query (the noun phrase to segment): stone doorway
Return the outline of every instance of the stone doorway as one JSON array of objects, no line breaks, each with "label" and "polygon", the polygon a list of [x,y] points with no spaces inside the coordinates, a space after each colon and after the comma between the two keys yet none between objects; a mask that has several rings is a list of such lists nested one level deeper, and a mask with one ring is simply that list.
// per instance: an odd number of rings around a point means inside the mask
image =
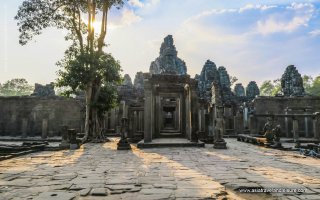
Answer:
[{"label": "stone doorway", "polygon": [[161,103],[160,107],[161,111],[160,128],[160,137],[172,136],[177,137],[182,137],[183,135],[181,129],[181,117],[180,119],[181,113],[181,108],[179,95],[178,95],[174,97],[173,96],[169,97],[161,97]]}]

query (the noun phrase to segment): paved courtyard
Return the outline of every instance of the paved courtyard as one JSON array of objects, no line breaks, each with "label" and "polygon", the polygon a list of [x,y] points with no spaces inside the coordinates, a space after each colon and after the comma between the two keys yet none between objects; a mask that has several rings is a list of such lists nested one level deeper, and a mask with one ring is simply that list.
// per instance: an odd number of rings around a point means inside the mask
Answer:
[{"label": "paved courtyard", "polygon": [[[67,199],[91,200],[100,199],[131,199],[135,200],[154,199],[295,199],[320,199],[320,160],[302,156],[295,152],[287,152],[270,149],[239,142],[234,139],[227,139],[228,145],[228,150],[217,150],[208,145],[204,148],[171,148],[137,149],[134,145],[132,151],[116,151],[116,142],[101,144],[85,144],[81,149],[73,151],[41,152],[31,154],[0,162],[0,199],[35,199],[39,200],[54,199],[62,200]],[[270,193],[247,193],[242,189],[246,187],[268,189]]]}]

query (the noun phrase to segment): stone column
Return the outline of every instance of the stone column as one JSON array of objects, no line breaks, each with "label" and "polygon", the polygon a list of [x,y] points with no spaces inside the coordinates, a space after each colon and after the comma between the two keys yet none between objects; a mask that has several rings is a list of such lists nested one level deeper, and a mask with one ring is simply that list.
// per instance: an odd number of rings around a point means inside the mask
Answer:
[{"label": "stone column", "polygon": [[128,117],[129,122],[128,129],[128,138],[132,138],[134,137],[135,127],[134,128],[135,124],[134,124],[136,120],[134,114],[135,111],[130,111],[130,113],[128,109],[128,115],[129,119]]},{"label": "stone column", "polygon": [[251,135],[255,135],[257,134],[256,125],[256,117],[254,115],[250,115],[249,118],[249,130]]},{"label": "stone column", "polygon": [[243,124],[245,128],[249,127],[248,122],[248,107],[245,107],[243,113]]},{"label": "stone column", "polygon": [[152,111],[156,113],[152,113],[154,120],[153,119],[154,125],[151,127],[155,130],[154,131],[152,138],[159,137],[160,135],[161,124],[160,121],[162,111],[161,108],[160,97],[159,94],[155,95],[155,99],[153,100],[154,102],[153,108],[156,110]]},{"label": "stone column", "polygon": [[293,124],[293,134],[294,142],[298,142],[299,138],[299,133],[298,120],[296,118],[292,118]]},{"label": "stone column", "polygon": [[43,119],[42,122],[42,138],[45,139],[47,138],[48,134],[48,120],[47,119]]},{"label": "stone column", "polygon": [[189,85],[186,85],[185,88],[185,108],[186,114],[185,112],[186,116],[185,114],[186,120],[186,135],[187,139],[191,140],[191,113],[190,96],[190,90]]},{"label": "stone column", "polygon": [[314,139],[318,140],[319,142],[320,140],[320,126],[319,113],[318,116],[314,116],[313,119],[313,127]]},{"label": "stone column", "polygon": [[[288,121],[288,117],[285,117],[285,129],[286,137],[290,137],[289,130]],[[288,112],[288,109],[285,109],[285,113],[287,116]]]},{"label": "stone column", "polygon": [[196,142],[198,142],[198,137],[197,133],[199,125],[197,120],[198,118],[198,111],[197,113],[199,106],[197,92],[197,91],[194,84],[191,84],[190,93],[190,101],[191,123],[191,133],[190,138],[191,136],[191,141]]},{"label": "stone column", "polygon": [[[305,116],[304,119],[304,123],[305,133],[305,137],[309,138],[310,137],[309,128],[309,116]],[[305,107],[304,112],[305,115],[310,114],[308,111],[310,110],[306,108]]]},{"label": "stone column", "polygon": [[239,134],[243,134],[244,127],[243,126],[243,118],[241,114],[239,113],[235,116],[234,117],[234,133]]},{"label": "stone column", "polygon": [[151,111],[152,101],[151,92],[151,88],[150,84],[148,80],[145,80],[144,83],[145,95],[144,112],[144,142],[150,142],[152,141],[151,136],[151,115],[152,109]]},{"label": "stone column", "polygon": [[207,139],[209,135],[209,130],[210,120],[210,116],[209,115],[211,114],[207,113],[205,114],[204,115],[204,120],[205,124],[204,127],[205,139]]},{"label": "stone column", "polygon": [[76,137],[77,135],[76,130],[74,129],[68,129],[68,133],[70,144],[70,149],[78,149],[79,147],[79,145]]},{"label": "stone column", "polygon": [[70,146],[68,134],[68,126],[61,126],[60,129],[61,135],[62,137],[61,144],[59,144],[59,147],[64,148],[69,148]]},{"label": "stone column", "polygon": [[22,127],[21,131],[22,133],[22,137],[27,137],[27,131],[28,123],[28,119],[27,118],[23,118],[22,121]]},{"label": "stone column", "polygon": [[136,134],[138,130],[138,128],[139,118],[137,112],[139,111],[134,111],[133,116],[133,126],[132,131],[132,135],[134,138]]}]

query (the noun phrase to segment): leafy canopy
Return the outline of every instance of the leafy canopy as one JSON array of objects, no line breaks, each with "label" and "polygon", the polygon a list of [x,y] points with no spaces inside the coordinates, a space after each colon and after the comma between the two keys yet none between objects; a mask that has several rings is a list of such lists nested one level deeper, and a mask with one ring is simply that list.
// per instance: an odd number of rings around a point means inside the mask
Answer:
[{"label": "leafy canopy", "polygon": [[34,88],[33,86],[29,85],[26,79],[22,78],[17,78],[9,80],[2,85],[0,85],[0,96],[20,96],[29,95],[33,92]]}]

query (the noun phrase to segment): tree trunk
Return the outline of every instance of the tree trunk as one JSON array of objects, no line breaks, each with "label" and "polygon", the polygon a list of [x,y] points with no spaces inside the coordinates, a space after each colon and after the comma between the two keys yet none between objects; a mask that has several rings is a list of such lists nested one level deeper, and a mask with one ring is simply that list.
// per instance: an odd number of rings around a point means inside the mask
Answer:
[{"label": "tree trunk", "polygon": [[88,137],[89,139],[90,131],[90,118],[91,106],[92,90],[92,83],[91,81],[88,85],[86,92],[86,108],[85,125],[85,135],[83,139],[83,142],[87,141]]}]

